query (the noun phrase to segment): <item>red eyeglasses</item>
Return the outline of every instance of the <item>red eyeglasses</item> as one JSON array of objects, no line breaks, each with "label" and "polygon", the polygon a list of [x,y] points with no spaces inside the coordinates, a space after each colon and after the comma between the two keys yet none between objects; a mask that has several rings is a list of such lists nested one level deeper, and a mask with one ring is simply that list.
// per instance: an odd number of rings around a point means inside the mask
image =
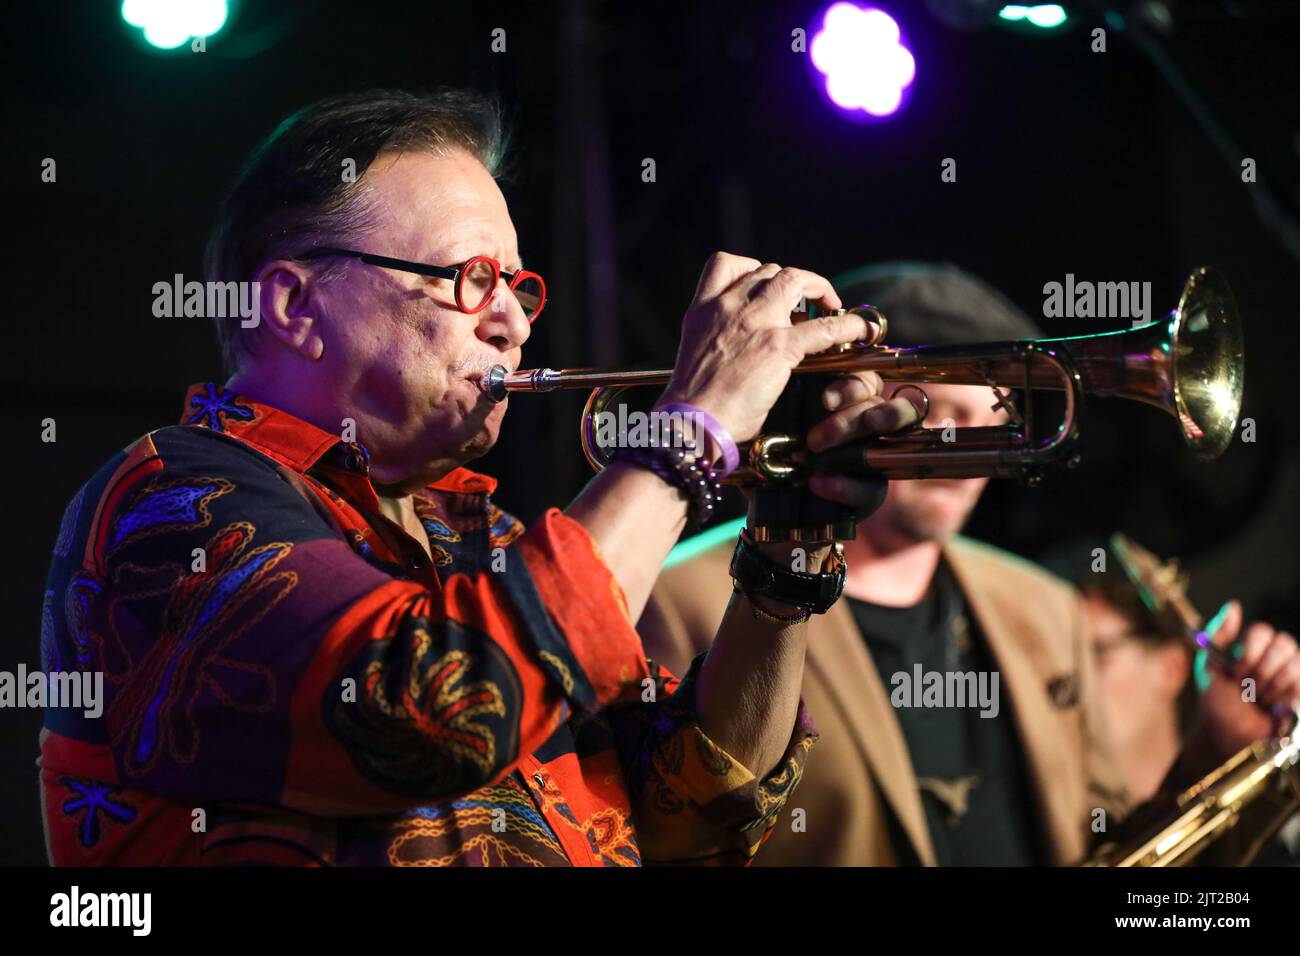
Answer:
[{"label": "red eyeglasses", "polygon": [[304,261],[329,256],[356,258],[367,264],[423,275],[453,280],[455,299],[458,309],[468,314],[476,314],[488,306],[500,280],[504,279],[510,291],[519,302],[529,322],[534,322],[546,303],[546,285],[540,274],[525,270],[512,274],[502,272],[498,260],[487,256],[476,256],[459,265],[451,266],[436,266],[351,250],[331,247],[316,247],[294,258]]}]

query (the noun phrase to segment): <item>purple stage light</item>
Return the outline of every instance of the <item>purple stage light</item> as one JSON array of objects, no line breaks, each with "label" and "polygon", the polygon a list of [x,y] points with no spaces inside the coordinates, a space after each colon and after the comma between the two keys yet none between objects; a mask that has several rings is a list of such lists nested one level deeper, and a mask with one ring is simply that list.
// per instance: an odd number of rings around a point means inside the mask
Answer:
[{"label": "purple stage light", "polygon": [[809,49],[813,64],[825,77],[826,92],[833,103],[845,110],[860,110],[875,117],[886,117],[900,108],[905,90],[914,80],[916,67],[913,55],[903,42],[897,22],[884,11],[870,7],[859,7],[849,2],[838,2],[829,7],[824,16],[822,28],[813,38]]}]

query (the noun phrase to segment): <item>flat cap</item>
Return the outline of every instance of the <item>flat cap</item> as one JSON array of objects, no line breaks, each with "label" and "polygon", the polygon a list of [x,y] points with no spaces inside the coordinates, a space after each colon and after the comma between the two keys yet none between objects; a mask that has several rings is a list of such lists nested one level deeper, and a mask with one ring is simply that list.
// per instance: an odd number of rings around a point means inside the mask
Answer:
[{"label": "flat cap", "polygon": [[989,284],[951,264],[914,261],[895,261],[867,265],[842,274],[832,281],[846,308],[866,303],[883,311],[889,322],[886,344],[895,346],[956,345],[1042,337],[1042,333],[1029,316]]}]

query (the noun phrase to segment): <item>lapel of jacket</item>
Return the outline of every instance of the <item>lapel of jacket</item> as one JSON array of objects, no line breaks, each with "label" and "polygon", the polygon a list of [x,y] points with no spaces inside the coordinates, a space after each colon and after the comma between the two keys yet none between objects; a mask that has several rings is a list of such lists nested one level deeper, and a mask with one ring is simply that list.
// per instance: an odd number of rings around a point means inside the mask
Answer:
[{"label": "lapel of jacket", "polygon": [[1074,863],[1084,850],[1069,797],[1072,769],[1063,750],[1065,743],[1055,731],[1061,724],[1046,694],[1047,676],[1035,670],[1034,636],[1012,618],[1000,599],[992,596],[1001,592],[991,575],[997,575],[997,564],[984,560],[958,540],[944,546],[944,554],[958,581],[965,600],[986,639],[999,673],[999,695],[1002,704],[1010,703],[1025,759],[1025,766],[1045,819],[1043,828],[1056,864]]},{"label": "lapel of jacket", "polygon": [[866,760],[869,770],[907,834],[920,861],[929,867],[936,864],[916,778],[900,725],[889,701],[887,690],[845,601],[838,601],[826,615],[810,624],[808,667],[819,677]]}]

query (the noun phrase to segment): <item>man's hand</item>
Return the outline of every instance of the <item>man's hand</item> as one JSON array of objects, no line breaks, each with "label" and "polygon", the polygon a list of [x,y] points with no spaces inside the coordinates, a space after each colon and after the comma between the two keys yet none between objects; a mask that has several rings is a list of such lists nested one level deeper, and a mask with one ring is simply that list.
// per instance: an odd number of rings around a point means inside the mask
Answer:
[{"label": "man's hand", "polygon": [[[738,443],[753,438],[790,378],[791,370],[807,355],[868,337],[868,321],[853,314],[792,323],[791,314],[803,298],[829,310],[841,304],[826,278],[809,273],[718,252],[706,264],[694,300],[685,317],[677,364],[661,402],[692,403],[715,417]],[[566,511],[592,534],[625,595],[633,620],[640,616],[663,560],[685,524],[685,505],[679,492],[648,471],[616,462],[599,475]],[[879,375],[863,373],[835,380],[825,391],[824,404],[832,415],[809,434],[823,447],[915,422],[915,410],[906,400],[882,401]],[[882,501],[884,484],[816,477],[811,484],[813,492],[867,514]]]},{"label": "man's hand", "polygon": [[693,404],[716,418],[738,443],[753,438],[787,383],[792,369],[807,356],[840,344],[868,338],[869,323],[858,315],[830,316],[793,324],[790,317],[801,301],[813,302],[825,310],[839,309],[841,303],[827,279],[814,273],[719,252],[705,264],[693,301],[684,316],[681,342],[673,375],[662,400]]},{"label": "man's hand", "polygon": [[[753,438],[787,383],[792,369],[806,357],[840,344],[868,338],[868,321],[856,315],[830,316],[793,324],[791,314],[803,300],[827,310],[841,308],[840,300],[824,276],[718,252],[706,264],[693,301],[684,318],[682,338],[673,377],[661,401],[680,401],[698,406],[720,421],[738,443]],[[830,415],[808,433],[808,448],[815,453],[857,439],[896,431],[919,422],[918,410],[907,398],[883,399],[883,380],[872,371],[837,378],[823,393],[823,403]],[[839,476],[817,475],[809,484],[816,495],[848,505],[865,515],[877,508],[884,497],[884,483],[860,481]]]},{"label": "man's hand", "polygon": [[[807,448],[814,453],[851,441],[875,435],[887,434],[920,423],[920,410],[907,398],[884,399],[881,394],[883,383],[879,375],[873,372],[859,372],[833,380],[823,392],[823,405],[832,413],[811,429],[806,437]],[[856,479],[841,475],[817,474],[811,477],[809,485],[813,493],[848,506],[864,519],[883,503],[887,488],[887,481]],[[831,546],[830,542],[774,542],[759,544],[759,549],[771,559],[788,565],[792,549],[798,547],[804,550],[810,572],[822,568]],[[752,488],[744,490],[747,497],[752,496]]]},{"label": "man's hand", "polygon": [[[806,436],[808,450],[815,453],[853,441],[907,429],[921,422],[921,410],[906,397],[882,398],[883,381],[876,372],[859,372],[833,381],[823,393],[823,404],[831,414],[816,425]],[[840,475],[814,475],[810,480],[810,489],[821,497],[849,506],[864,519],[883,504],[888,482],[856,479]]]},{"label": "man's hand", "polygon": [[[1215,671],[1211,684],[1200,701],[1201,713],[1210,742],[1224,759],[1256,740],[1266,737],[1274,732],[1274,713],[1288,709],[1300,699],[1300,648],[1290,634],[1277,631],[1266,623],[1256,622],[1247,629],[1244,641],[1244,653],[1231,676]],[[1242,628],[1242,609],[1238,602],[1232,601],[1224,622],[1215,638],[1217,645],[1226,646],[1236,639]],[[1248,678],[1254,679],[1254,703],[1242,699],[1245,692],[1243,681]]]}]

